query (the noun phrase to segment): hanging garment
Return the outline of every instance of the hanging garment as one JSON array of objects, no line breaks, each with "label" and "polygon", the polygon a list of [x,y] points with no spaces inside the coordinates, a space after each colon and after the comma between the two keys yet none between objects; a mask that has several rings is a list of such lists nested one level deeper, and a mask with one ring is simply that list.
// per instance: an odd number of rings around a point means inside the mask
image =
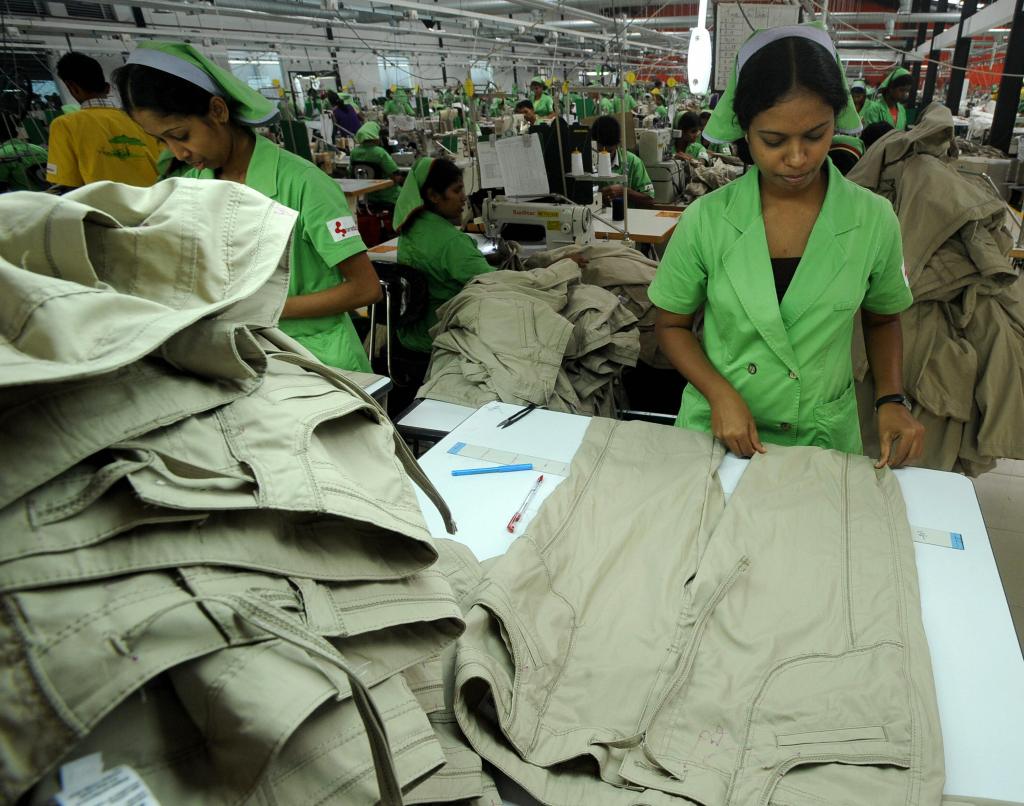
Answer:
[{"label": "hanging garment", "polygon": [[727,506],[715,473],[723,452],[709,435],[643,423],[594,419],[564,483],[549,497],[525,534],[488,568],[473,597],[457,652],[455,712],[473,748],[546,804],[653,804],[845,806],[868,803],[937,804],[943,789],[943,754],[930,662],[921,617],[911,536],[897,482],[889,470],[876,471],[868,458],[815,448],[774,446],[752,461]]},{"label": "hanging garment", "polygon": [[[1004,228],[1005,204],[988,187],[958,173],[952,163],[956,153],[951,112],[939,103],[930,105],[910,132],[890,132],[870,149],[847,177],[889,199],[900,221],[906,270],[916,304],[902,315],[904,339],[904,388],[915,404],[915,415],[928,425],[922,466],[943,470],[961,469],[974,476],[993,468],[997,457],[1024,458],[1024,447],[1018,435],[1024,430],[1024,400],[1020,368],[1024,349],[1020,273],[1007,256],[1012,241]],[[852,342],[860,408],[861,431],[869,454],[878,442],[872,395],[873,391],[863,339],[856,335]]]}]

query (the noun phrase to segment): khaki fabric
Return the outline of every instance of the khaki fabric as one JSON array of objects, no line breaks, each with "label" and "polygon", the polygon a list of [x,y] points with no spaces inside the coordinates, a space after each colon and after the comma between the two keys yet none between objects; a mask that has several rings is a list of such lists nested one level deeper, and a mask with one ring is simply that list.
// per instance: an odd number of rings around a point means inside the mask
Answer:
[{"label": "khaki fabric", "polygon": [[[174,179],[143,189],[101,181],[61,196],[33,193],[6,194],[0,201],[0,319],[4,323],[0,362],[5,368],[0,385],[63,381],[111,371],[140,359],[189,326],[259,293],[261,303],[246,305],[232,316],[235,323],[271,326],[281,312],[287,293],[287,271],[281,271],[296,213],[237,183],[220,183],[207,190],[199,180]],[[218,271],[206,270],[216,262]]]},{"label": "khaki fabric", "polygon": [[578,254],[588,261],[581,269],[581,282],[605,289],[616,295],[622,304],[636,317],[640,338],[641,349],[639,361],[660,369],[672,368],[670,363],[660,352],[654,330],[656,311],[648,296],[647,290],[655,275],[659,263],[646,257],[636,250],[618,243],[594,243],[584,247],[570,246],[534,254],[523,260],[523,267],[528,268],[550,265],[559,260]]},{"label": "khaki fabric", "polygon": [[[1024,399],[1020,369],[1024,351],[1024,325],[1020,318],[1022,290],[1018,271],[1007,258],[1011,240],[1004,227],[1005,204],[989,187],[957,173],[953,163],[956,153],[951,113],[942,104],[932,104],[911,132],[891,132],[877,142],[847,177],[889,199],[899,217],[907,272],[916,304],[901,316],[904,338],[904,388],[915,404],[916,416],[928,425],[922,466],[943,470],[962,470],[974,476],[993,468],[997,457],[1024,458],[1024,448],[1019,435],[1024,429]],[[852,341],[855,378],[867,390],[859,392],[861,429],[867,451],[878,440],[864,342],[858,332]]]},{"label": "khaki fabric", "polygon": [[417,396],[474,406],[495,400],[517,403],[533,403],[555,410],[590,414],[616,411],[616,385],[624,367],[635,366],[641,349],[635,316],[614,294],[596,286],[581,283],[581,270],[573,260],[561,259],[552,265],[527,271],[499,271],[476,277],[438,311],[439,322],[431,332],[434,348],[426,378]]},{"label": "khaki fabric", "polygon": [[[869,459],[833,451],[775,446],[754,458],[726,506],[715,474],[722,452],[708,435],[648,424],[593,420],[568,477],[550,497],[523,537],[489,567],[475,595],[457,651],[455,711],[472,747],[546,804],[655,804],[841,806],[869,803],[937,804],[943,789],[943,754],[929,655],[921,618],[911,536],[897,482],[890,471],[876,472]],[[646,503],[640,511],[620,506],[641,492]]]}]

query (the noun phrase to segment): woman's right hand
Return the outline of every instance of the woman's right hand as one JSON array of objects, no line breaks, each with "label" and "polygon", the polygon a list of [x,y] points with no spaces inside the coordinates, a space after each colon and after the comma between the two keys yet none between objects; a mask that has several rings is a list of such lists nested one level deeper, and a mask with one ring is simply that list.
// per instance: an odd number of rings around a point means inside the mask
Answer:
[{"label": "woman's right hand", "polygon": [[748,406],[739,393],[730,387],[710,401],[712,434],[719,440],[734,454],[742,458],[749,458],[755,453],[765,453],[766,449],[760,441],[755,421]]}]

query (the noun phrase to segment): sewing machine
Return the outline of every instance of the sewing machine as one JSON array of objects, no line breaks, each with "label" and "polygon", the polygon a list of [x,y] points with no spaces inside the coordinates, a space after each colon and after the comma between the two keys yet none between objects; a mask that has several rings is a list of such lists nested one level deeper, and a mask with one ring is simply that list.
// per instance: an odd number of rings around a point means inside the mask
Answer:
[{"label": "sewing machine", "polygon": [[503,196],[485,198],[483,208],[483,219],[486,235],[491,238],[500,238],[504,226],[508,224],[523,224],[544,227],[546,245],[549,249],[573,244],[584,245],[592,242],[594,238],[592,212],[591,206],[562,204],[533,201],[519,202]]},{"label": "sewing machine", "polygon": [[654,186],[656,203],[675,204],[680,200],[690,179],[690,166],[686,161],[679,159],[671,159],[647,165],[648,173]]},{"label": "sewing machine", "polygon": [[644,163],[649,166],[663,162],[671,158],[673,150],[672,130],[665,128],[636,129],[636,137],[638,154]]}]

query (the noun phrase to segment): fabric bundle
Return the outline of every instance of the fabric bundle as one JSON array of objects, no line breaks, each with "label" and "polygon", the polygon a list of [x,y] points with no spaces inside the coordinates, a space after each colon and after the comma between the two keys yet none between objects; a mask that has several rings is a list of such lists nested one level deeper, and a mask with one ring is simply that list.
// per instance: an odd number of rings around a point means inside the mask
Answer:
[{"label": "fabric bundle", "polygon": [[452,545],[430,539],[411,483],[421,486],[453,530],[448,510],[376,403],[343,373],[323,365],[275,327],[288,290],[288,245],[296,213],[237,183],[176,179],[145,189],[99,182],[63,196],[23,193],[0,198],[0,279],[4,333],[0,354],[0,442],[6,461],[0,473],[0,626],[4,685],[0,691],[0,800],[43,804],[72,782],[60,765],[97,752],[110,773],[128,766],[160,802],[171,804],[417,803],[417,787],[429,779],[430,801],[481,798],[496,803],[479,765],[430,720],[445,713],[441,656],[465,627],[448,575],[463,564]]},{"label": "fabric bundle", "polygon": [[459,294],[438,309],[438,322],[430,332],[433,342],[430,366],[417,396],[476,407],[495,400],[513,403],[533,403],[553,410],[584,414],[612,414],[616,409],[617,384],[624,369],[636,365],[641,349],[636,316],[616,295],[600,287],[583,282],[577,262],[567,258],[545,267],[524,271],[499,271],[473,278]]},{"label": "fabric bundle", "polygon": [[693,167],[690,182],[686,185],[685,198],[687,202],[691,202],[695,199],[723,186],[736,179],[744,173],[744,168],[738,158],[716,155],[713,164],[709,166],[702,165]]},{"label": "fabric bundle", "polygon": [[505,554],[488,562],[468,598],[467,629],[457,642],[453,711],[472,747],[546,806],[702,806],[895,804],[937,806],[944,784],[943,747],[928,647],[923,627],[911,533],[897,481],[891,471],[876,472],[869,458],[816,448],[772,446],[767,454],[755,456],[727,503],[717,475],[724,451],[708,434],[666,426],[593,418],[564,480]]},{"label": "fabric bundle", "polygon": [[[1005,205],[981,180],[959,174],[951,164],[957,153],[950,111],[940,104],[931,104],[911,132],[892,131],[876,143],[846,178],[890,199],[900,221],[906,270],[916,304],[902,315],[904,339],[904,387],[915,404],[915,414],[928,429],[922,466],[943,470],[961,469],[973,476],[994,468],[996,457],[1024,458],[1024,288],[1008,256],[1012,241],[1005,227]],[[864,341],[858,336],[852,340],[865,449],[870,454],[878,444]]]}]

